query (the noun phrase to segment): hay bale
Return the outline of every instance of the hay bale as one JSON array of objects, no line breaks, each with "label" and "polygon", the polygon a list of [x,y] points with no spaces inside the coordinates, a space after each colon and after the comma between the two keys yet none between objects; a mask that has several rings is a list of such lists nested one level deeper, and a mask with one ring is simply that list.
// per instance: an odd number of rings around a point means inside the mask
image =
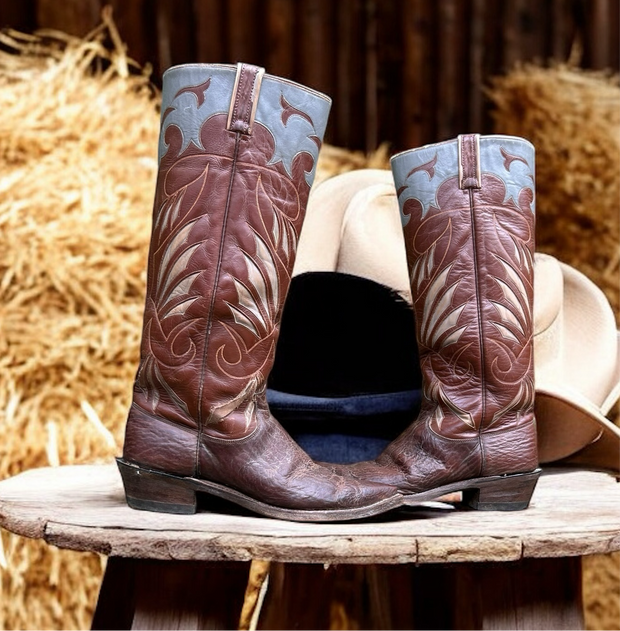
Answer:
[{"label": "hay bale", "polygon": [[620,304],[620,77],[606,72],[587,71],[566,65],[541,66],[530,64],[517,66],[506,75],[494,79],[488,94],[494,105],[495,132],[522,136],[530,140],[536,147],[537,220],[536,237],[538,250],[551,254],[581,270],[605,292],[617,315]]},{"label": "hay bale", "polygon": [[[52,33],[39,37],[4,32],[1,41],[15,52],[0,54],[0,152],[3,168],[0,180],[0,443],[3,447],[0,476],[4,478],[25,469],[47,465],[108,461],[119,453],[134,373],[137,365],[152,198],[157,165],[156,154],[159,119],[156,96],[146,75],[134,70],[121,47],[110,50],[103,44],[114,30],[110,22],[83,41]],[[5,562],[0,570],[0,628],[88,628],[105,560],[94,555],[63,551],[2,532]]]}]

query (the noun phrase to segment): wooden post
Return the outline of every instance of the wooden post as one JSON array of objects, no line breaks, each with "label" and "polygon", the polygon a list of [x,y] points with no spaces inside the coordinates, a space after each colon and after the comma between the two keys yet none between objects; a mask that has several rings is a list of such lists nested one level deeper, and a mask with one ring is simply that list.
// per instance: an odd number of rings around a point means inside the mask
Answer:
[{"label": "wooden post", "polygon": [[411,568],[411,584],[413,604],[413,618],[412,629],[482,629],[486,630],[583,629],[584,623],[581,594],[580,557],[561,558],[541,559],[532,558],[506,563],[430,564]]},{"label": "wooden post", "polygon": [[330,625],[331,593],[333,586],[333,575],[329,575],[323,565],[315,565],[272,563],[269,578],[269,584],[258,622],[258,629],[329,629]]},{"label": "wooden post", "polygon": [[249,571],[249,563],[220,562],[216,563],[187,561],[132,560],[114,557],[109,559],[91,629],[138,629],[151,630],[237,629]]}]

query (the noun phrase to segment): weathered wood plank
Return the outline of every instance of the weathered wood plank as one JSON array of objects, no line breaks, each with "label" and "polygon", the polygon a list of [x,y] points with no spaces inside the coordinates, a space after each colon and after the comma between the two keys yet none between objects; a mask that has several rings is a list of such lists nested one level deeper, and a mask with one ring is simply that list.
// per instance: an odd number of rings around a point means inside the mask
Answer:
[{"label": "weathered wood plank", "polygon": [[36,24],[36,5],[34,0],[23,0],[19,2],[4,2],[0,3],[0,28],[8,27],[17,30],[27,32],[33,30]]},{"label": "weathered wood plank", "polygon": [[263,45],[265,40],[262,16],[259,2],[255,0],[226,0],[225,7],[225,13],[227,21],[226,27],[228,47],[226,53],[221,60],[230,63],[244,62],[259,65],[264,65]]},{"label": "weathered wood plank", "polygon": [[446,608],[452,614],[452,621],[446,628],[458,629],[519,630],[546,629],[584,629],[584,623],[581,593],[581,559],[571,557],[556,559],[524,559],[518,562],[501,564],[466,564],[454,566],[452,591],[453,597]]},{"label": "weathered wood plank", "polygon": [[468,122],[469,126],[468,133],[478,133],[483,127],[483,93],[484,85],[483,68],[485,52],[484,47],[484,12],[485,4],[484,0],[472,0],[470,8],[471,13],[470,24],[469,49],[469,66],[467,95],[469,100]]},{"label": "weathered wood plank", "polygon": [[[130,55],[154,66],[153,81],[160,86],[162,70],[172,64],[188,61],[230,63],[242,60],[267,67],[268,72],[291,78],[328,93],[334,99],[326,141],[346,148],[369,150],[386,141],[394,152],[456,136],[464,131],[492,133],[491,103],[482,96],[492,77],[508,71],[517,61],[554,58],[565,62],[571,50],[584,52],[573,59],[582,67],[620,69],[620,6],[617,0],[512,0],[506,3],[483,0],[448,0],[433,3],[426,0],[338,0],[184,0],[111,0],[122,37],[127,42]],[[0,23],[25,29],[54,28],[82,36],[99,22],[103,0],[29,0],[0,7]]]},{"label": "weathered wood plank", "polygon": [[574,36],[574,23],[571,13],[567,10],[568,6],[569,0],[551,0],[550,16],[551,22],[551,56],[557,60],[562,61],[567,61],[569,56]]},{"label": "weathered wood plank", "polygon": [[434,74],[436,62],[433,46],[434,42],[433,28],[435,24],[433,17],[435,4],[419,0],[413,0],[406,4],[402,19],[404,58],[402,82],[403,86],[401,124],[401,135],[396,146],[404,149],[421,146],[436,139],[436,118],[437,102],[433,92],[436,81]]},{"label": "weathered wood plank", "polygon": [[296,56],[295,51],[295,26],[296,28],[294,4],[287,0],[266,0],[265,18],[267,31],[266,36],[269,44],[266,51],[266,59],[267,69],[269,73],[285,77],[292,77],[295,71]]},{"label": "weathered wood plank", "polygon": [[0,525],[13,532],[26,536],[43,538],[53,545],[78,550],[91,550],[114,556],[207,560],[225,559],[243,561],[258,558],[305,563],[446,563],[470,561],[508,561],[528,557],[559,557],[620,551],[620,484],[606,474],[578,471],[544,475],[539,482],[529,509],[525,511],[489,513],[455,509],[449,504],[419,506],[391,514],[380,519],[347,523],[296,523],[241,514],[203,511],[192,516],[162,514],[132,510],[126,505],[119,475],[114,464],[35,469],[0,482]]},{"label": "weathered wood plank", "polygon": [[226,61],[224,53],[226,49],[226,40],[224,30],[222,27],[223,19],[223,4],[222,0],[194,0],[194,10],[196,22],[196,61],[206,63],[221,63]]},{"label": "weathered wood plank", "polygon": [[[591,0],[587,3],[589,34],[588,40],[589,44],[590,62],[593,68],[601,69],[606,67],[609,56],[609,30],[607,27],[607,22],[610,16],[608,0]],[[617,0],[613,0],[613,3],[617,4]]]},{"label": "weathered wood plank", "polygon": [[220,562],[216,565],[202,562],[187,561],[182,563],[170,563],[152,560],[140,560],[134,569],[135,609],[131,629],[204,630],[237,629],[248,578],[249,564],[226,562]]},{"label": "weathered wood plank", "polygon": [[156,13],[156,22],[158,49],[158,74],[163,73],[169,66],[196,61],[195,32],[193,28],[188,30],[187,25],[193,22],[194,18],[191,4],[187,2],[178,2],[178,0],[159,0],[152,4]]},{"label": "weathered wood plank", "polygon": [[[305,565],[273,563],[270,568],[269,584],[258,622],[258,629],[330,629],[330,606],[334,596],[333,592],[337,581],[337,576],[320,565]],[[308,606],[310,598],[312,606]]]},{"label": "weathered wood plank", "polygon": [[402,109],[403,87],[402,83],[403,65],[403,29],[394,27],[401,23],[404,6],[408,0],[397,0],[393,2],[380,2],[376,4],[377,18],[377,113],[376,126],[377,141],[380,145],[387,141],[389,145],[394,146],[390,139],[399,138],[403,130]]},{"label": "weathered wood plank", "polygon": [[620,68],[620,3],[616,2],[611,2],[609,6],[609,12],[607,25],[609,42],[608,57],[604,65],[612,70]]},{"label": "weathered wood plank", "polygon": [[[525,8],[527,0],[512,0],[511,2],[505,3],[501,3],[503,19],[503,23],[500,28],[503,32],[503,71],[506,72],[510,71],[518,60],[522,58],[523,54],[521,34],[521,17]],[[495,24],[496,29],[499,25]]]},{"label": "weathered wood plank", "polygon": [[112,557],[107,560],[103,581],[100,588],[96,607],[91,625],[92,630],[130,629],[133,620],[135,605],[135,576],[138,563],[133,560],[117,557]]},{"label": "weathered wood plank", "polygon": [[368,153],[379,145],[378,130],[378,94],[378,51],[377,32],[378,28],[377,3],[373,0],[368,0],[365,5],[365,78],[365,119],[364,123],[365,149]]},{"label": "weathered wood plank", "polygon": [[[402,565],[374,565],[363,568],[365,581],[368,595],[367,619],[362,621],[362,629],[427,629],[427,626],[415,626],[414,621],[414,612],[416,607],[424,602],[416,593],[413,580],[416,572],[423,566]],[[428,607],[429,603],[423,603]]]},{"label": "weathered wood plank", "polygon": [[446,140],[454,135],[453,131],[458,127],[458,107],[468,104],[460,87],[460,80],[467,68],[467,64],[462,64],[463,58],[462,52],[463,30],[467,28],[467,24],[458,19],[458,8],[463,3],[456,0],[446,0],[436,4],[438,13],[437,56],[436,74],[437,78],[437,97],[441,107],[437,108],[437,124],[436,141]]},{"label": "weathered wood plank", "polygon": [[109,0],[106,4],[112,7],[112,18],[126,47],[128,55],[142,65],[155,62],[157,58],[157,41],[152,35],[156,30],[156,13],[153,9],[153,3],[148,0],[133,0],[129,3],[125,0]]},{"label": "weathered wood plank", "polygon": [[[333,96],[335,85],[335,65],[333,61],[335,57],[334,45],[337,40],[336,24],[337,26],[336,4],[330,0],[299,0],[295,3],[297,12],[297,32],[296,50],[298,67],[296,76],[299,81],[312,88]],[[331,141],[331,126],[327,127],[326,141]]]},{"label": "weathered wood plank", "polygon": [[37,22],[40,27],[56,29],[72,35],[83,37],[99,24],[102,4],[99,0],[64,0],[60,3],[56,0],[37,0],[36,7]]},{"label": "weathered wood plank", "polygon": [[373,565],[360,566],[346,565],[329,566],[275,563],[271,565],[266,597],[260,615],[258,629],[321,629],[334,628],[369,629],[583,629],[580,558],[556,559],[526,559],[502,564],[488,563]]},{"label": "weathered wood plank", "polygon": [[341,0],[336,3],[338,43],[335,52],[335,64],[336,78],[333,99],[331,122],[333,144],[354,149],[366,149],[363,127],[365,116],[365,105],[364,98],[365,82],[364,31],[364,0]]}]

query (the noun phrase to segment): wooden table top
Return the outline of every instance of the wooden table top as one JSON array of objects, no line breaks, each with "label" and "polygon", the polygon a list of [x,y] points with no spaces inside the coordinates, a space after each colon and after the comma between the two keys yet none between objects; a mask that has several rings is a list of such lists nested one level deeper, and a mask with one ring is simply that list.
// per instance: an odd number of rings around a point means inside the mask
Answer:
[{"label": "wooden table top", "polygon": [[563,557],[620,551],[620,484],[610,475],[585,471],[547,471],[540,479],[528,510],[513,512],[483,512],[455,507],[451,504],[431,503],[363,521],[321,524],[288,522],[244,514],[202,511],[194,515],[176,515],[132,510],[126,504],[120,476],[115,464],[105,464],[33,469],[0,482],[0,525],[15,534],[43,539],[52,545],[64,548],[93,551],[114,556],[158,559],[247,561],[254,558],[297,563],[440,563],[474,561],[511,561],[529,557]]}]

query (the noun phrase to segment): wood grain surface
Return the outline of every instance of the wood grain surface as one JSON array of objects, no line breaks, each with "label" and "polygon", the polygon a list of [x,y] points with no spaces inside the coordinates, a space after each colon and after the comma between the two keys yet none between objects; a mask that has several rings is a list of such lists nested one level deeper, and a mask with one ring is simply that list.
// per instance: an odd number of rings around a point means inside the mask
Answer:
[{"label": "wood grain surface", "polygon": [[197,515],[185,516],[132,510],[126,505],[120,477],[115,464],[33,469],[0,482],[0,525],[13,533],[42,539],[61,548],[96,551],[111,556],[158,559],[247,561],[257,558],[293,563],[358,563],[362,564],[435,563],[478,561],[514,561],[519,559],[576,556],[620,550],[620,485],[609,475],[582,471],[548,472],[541,477],[528,510],[516,512],[481,512],[459,508],[451,504],[433,503],[358,522],[319,524],[297,523],[252,516],[230,506],[204,506]]},{"label": "wood grain surface", "polygon": [[619,70],[620,4],[615,0],[513,0],[507,3],[490,0],[337,0],[73,0],[0,0],[0,26],[29,31],[39,28],[56,29],[82,37],[99,23],[102,8],[109,5],[130,58],[153,67],[153,81],[160,86],[161,74],[172,65],[187,63],[235,63],[239,61],[265,66],[268,71],[325,92],[333,98],[332,112],[325,139],[328,143],[352,149],[370,151],[385,141],[393,152],[447,139],[462,133],[494,133],[492,102],[484,95],[493,77],[506,73],[518,62],[566,62],[569,58],[582,68]]}]

